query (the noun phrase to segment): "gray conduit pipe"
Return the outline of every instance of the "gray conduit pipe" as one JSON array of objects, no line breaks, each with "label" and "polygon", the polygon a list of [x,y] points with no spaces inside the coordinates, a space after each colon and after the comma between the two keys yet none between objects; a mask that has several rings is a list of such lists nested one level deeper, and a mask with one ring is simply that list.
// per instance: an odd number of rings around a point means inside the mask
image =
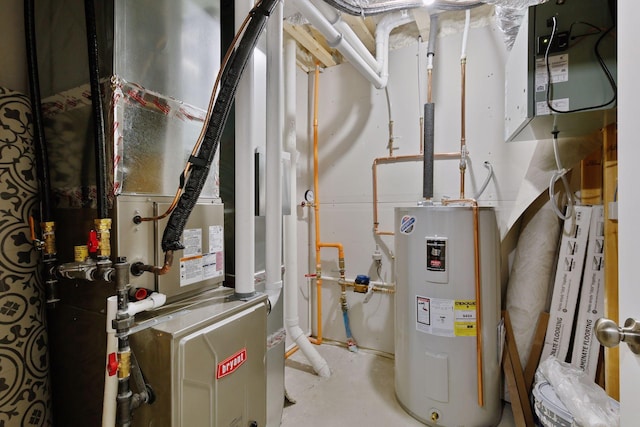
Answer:
[{"label": "gray conduit pipe", "polygon": [[284,277],[284,304],[285,326],[289,337],[294,341],[311,364],[315,372],[321,377],[329,377],[331,373],[329,366],[319,353],[299,326],[298,305],[298,289],[297,285],[299,281],[297,247],[297,205],[296,200],[297,190],[296,177],[298,153],[296,147],[296,42],[291,38],[286,38],[284,53],[284,66],[285,78],[284,82],[285,134],[285,149],[291,157],[288,173],[290,177],[290,190],[291,198],[290,202],[291,214],[284,217],[284,236],[285,240],[284,251],[285,272]]}]

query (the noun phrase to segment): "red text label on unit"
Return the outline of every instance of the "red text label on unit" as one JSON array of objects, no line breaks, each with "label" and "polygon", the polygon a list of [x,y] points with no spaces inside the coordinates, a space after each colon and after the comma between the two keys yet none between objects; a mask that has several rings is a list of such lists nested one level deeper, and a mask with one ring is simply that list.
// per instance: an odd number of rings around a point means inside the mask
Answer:
[{"label": "red text label on unit", "polygon": [[246,360],[246,348],[244,348],[239,351],[223,361],[218,364],[216,374],[216,379],[219,379],[232,373],[240,367]]}]

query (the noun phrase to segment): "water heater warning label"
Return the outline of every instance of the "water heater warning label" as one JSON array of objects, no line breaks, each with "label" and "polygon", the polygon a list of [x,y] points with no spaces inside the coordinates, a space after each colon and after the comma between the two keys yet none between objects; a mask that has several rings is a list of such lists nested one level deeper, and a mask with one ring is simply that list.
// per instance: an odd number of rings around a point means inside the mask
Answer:
[{"label": "water heater warning label", "polygon": [[446,240],[442,239],[427,239],[427,270],[432,271],[446,271]]},{"label": "water heater warning label", "polygon": [[421,332],[433,335],[449,337],[462,336],[476,336],[476,305],[475,300],[454,300],[416,296],[416,329]]}]

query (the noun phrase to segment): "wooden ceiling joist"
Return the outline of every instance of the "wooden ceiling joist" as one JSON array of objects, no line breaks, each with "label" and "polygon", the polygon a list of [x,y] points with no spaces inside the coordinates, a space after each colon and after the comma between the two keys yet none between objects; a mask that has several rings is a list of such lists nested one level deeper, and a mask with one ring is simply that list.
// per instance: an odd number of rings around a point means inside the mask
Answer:
[{"label": "wooden ceiling joist", "polygon": [[367,25],[362,17],[358,17],[346,14],[342,14],[341,16],[344,21],[349,25],[354,32],[360,39],[366,47],[371,53],[375,53],[375,38]]},{"label": "wooden ceiling joist", "polygon": [[320,44],[312,35],[308,33],[304,27],[300,26],[295,26],[285,21],[284,24],[284,31],[293,38],[313,56],[318,60],[323,67],[328,67],[337,65],[331,53]]}]

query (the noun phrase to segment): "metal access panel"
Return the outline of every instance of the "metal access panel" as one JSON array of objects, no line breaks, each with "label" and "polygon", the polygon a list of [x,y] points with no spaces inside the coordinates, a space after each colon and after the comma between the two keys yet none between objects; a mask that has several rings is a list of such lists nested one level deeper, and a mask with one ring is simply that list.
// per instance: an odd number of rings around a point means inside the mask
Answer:
[{"label": "metal access panel", "polygon": [[[224,208],[219,199],[200,199],[192,211],[186,224],[181,241],[186,248],[175,252],[172,267],[166,275],[157,275],[147,272],[139,276],[131,275],[130,284],[135,287],[141,287],[154,290],[166,294],[169,300],[219,286],[224,281],[224,254],[223,250]],[[159,196],[153,197],[122,195],[116,198],[116,253],[125,255],[131,264],[138,263],[162,266],[164,262],[164,253],[161,246],[161,241],[168,217],[158,221],[146,221],[136,224],[133,219],[137,216],[149,218],[165,213],[170,206],[172,198]]]},{"label": "metal access panel", "polygon": [[[551,1],[528,8],[506,64],[505,117],[505,140],[510,141],[549,139],[555,126],[562,137],[586,135],[615,121],[616,115],[614,97],[615,92],[607,76],[606,68],[615,82],[617,71],[616,49],[617,45],[615,28],[604,35],[614,25],[615,1],[603,0],[568,0],[564,1]],[[551,81],[549,96],[552,107],[561,113],[552,111],[547,105],[547,90]]]},{"label": "metal access panel", "polygon": [[154,404],[142,406],[134,412],[133,425],[137,427],[236,427],[255,426],[262,427],[266,425],[266,298],[263,294],[250,301],[229,300],[232,290],[220,288],[209,294],[209,302],[174,313],[156,317],[149,321],[153,326],[134,333],[131,337],[132,348],[147,382],[155,392],[156,400]]}]

